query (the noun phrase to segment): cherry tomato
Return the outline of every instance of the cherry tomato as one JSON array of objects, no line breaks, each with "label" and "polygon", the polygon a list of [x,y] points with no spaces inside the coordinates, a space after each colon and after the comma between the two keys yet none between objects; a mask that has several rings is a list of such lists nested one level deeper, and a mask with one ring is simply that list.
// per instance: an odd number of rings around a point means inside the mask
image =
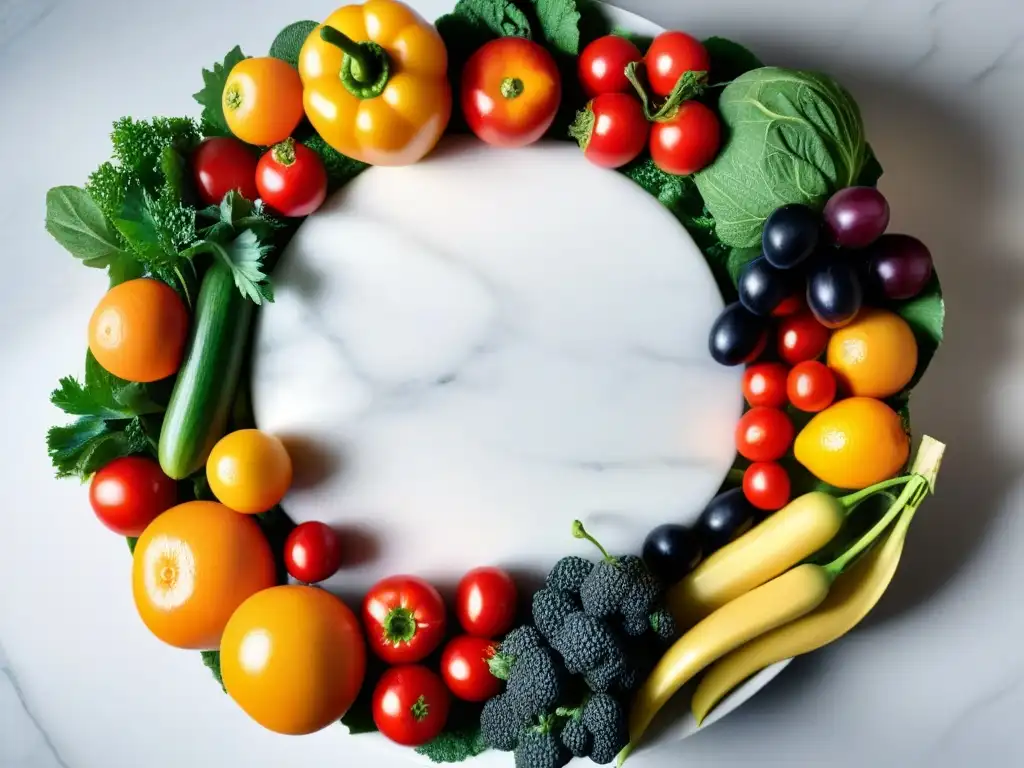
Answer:
[{"label": "cherry tomato", "polygon": [[304,116],[303,85],[297,69],[289,63],[274,57],[248,57],[234,65],[227,77],[222,95],[222,109],[225,120],[232,134],[246,143],[263,146],[275,145],[289,137]]},{"label": "cherry tomato", "polygon": [[794,407],[806,412],[819,412],[830,406],[836,397],[837,384],[834,374],[825,364],[815,360],[801,362],[793,367],[788,376],[787,383],[787,393],[789,401]]},{"label": "cherry tomato", "polygon": [[750,409],[742,416],[737,426],[735,434],[737,452],[744,457],[754,462],[775,461],[784,456],[794,438],[794,429],[790,420],[782,410],[759,406]]},{"label": "cherry tomato", "polygon": [[643,54],[633,43],[623,37],[614,34],[601,37],[588,44],[580,54],[578,62],[578,74],[580,82],[588,98],[604,93],[632,92],[632,86],[625,75],[625,67],[631,62],[639,62],[643,60]]},{"label": "cherry tomato", "polygon": [[427,667],[419,665],[401,665],[387,670],[380,679],[373,693],[372,708],[374,722],[381,733],[392,741],[405,746],[418,746],[433,740],[443,729],[447,721],[451,703],[451,697],[441,678]]},{"label": "cherry tomato", "polygon": [[307,521],[295,527],[287,537],[284,547],[284,560],[288,573],[296,579],[307,584],[312,584],[325,580],[337,572],[341,564],[341,548],[337,533],[330,526],[318,521]]},{"label": "cherry tomato", "polygon": [[784,317],[792,315],[807,307],[802,292],[792,295],[779,304],[770,314],[774,317]]},{"label": "cherry tomato", "polygon": [[256,200],[259,196],[255,178],[257,163],[257,157],[246,145],[236,139],[225,137],[215,137],[204,140],[199,146],[192,157],[192,167],[195,184],[200,197],[205,204],[217,205],[229,191],[236,190],[249,200]]},{"label": "cherry tomato", "polygon": [[446,627],[445,605],[437,589],[422,578],[406,575],[398,575],[383,579],[370,588],[363,602],[362,615],[369,646],[376,655],[389,664],[407,664],[421,661],[436,649],[443,640]]},{"label": "cherry tomato", "polygon": [[517,603],[517,588],[511,576],[503,570],[492,567],[481,567],[469,571],[460,581],[456,590],[455,613],[465,632],[479,637],[492,638],[505,633],[511,628],[515,618]]},{"label": "cherry tomato", "polygon": [[256,184],[261,199],[281,215],[289,217],[304,217],[319,208],[326,196],[328,179],[323,163],[318,154],[304,145],[288,138],[263,154],[256,167]]},{"label": "cherry tomato", "polygon": [[254,429],[240,429],[225,435],[213,447],[207,459],[206,474],[210,489],[219,502],[240,513],[255,514],[268,511],[280,502],[291,485],[293,474],[292,462],[283,442],[276,436]]},{"label": "cherry tomato", "polygon": [[452,639],[444,649],[441,659],[441,673],[450,691],[457,697],[466,701],[481,702],[491,698],[499,693],[501,688],[501,681],[490,672],[488,660],[496,654],[497,641],[467,635],[463,635]]},{"label": "cherry tomato", "polygon": [[651,126],[644,116],[641,104],[637,98],[623,93],[607,93],[593,97],[571,128],[571,132],[583,149],[585,157],[596,165],[607,168],[617,168],[635,159],[644,149]]},{"label": "cherry tomato", "polygon": [[763,511],[777,511],[789,502],[791,490],[790,479],[785,469],[779,464],[775,462],[755,462],[748,467],[743,476],[743,492],[748,501],[755,507]]},{"label": "cherry tomato", "polygon": [[657,36],[652,42],[644,58],[647,77],[651,90],[655,95],[664,97],[670,94],[681,76],[688,71],[699,71],[708,72],[710,68],[710,58],[707,51],[701,42],[690,35],[680,31],[667,31]]},{"label": "cherry tomato", "polygon": [[655,165],[664,172],[676,175],[688,175],[700,170],[712,162],[719,150],[721,135],[719,119],[711,109],[698,101],[684,101],[674,115],[664,120],[656,120],[651,127],[650,142],[651,157]]},{"label": "cherry tomato", "polygon": [[817,358],[824,352],[831,332],[817,320],[809,310],[804,309],[794,314],[780,319],[778,329],[778,351],[783,360],[791,365]]},{"label": "cherry tomato", "polygon": [[142,456],[129,456],[115,459],[94,474],[89,491],[90,503],[97,517],[108,529],[122,536],[138,537],[153,519],[177,503],[177,487],[175,481],[164,474],[156,461]]},{"label": "cherry tomato", "polygon": [[786,392],[787,368],[780,363],[768,362],[755,364],[748,367],[744,373],[742,388],[745,399],[752,406],[762,406],[776,408],[782,408],[786,403]]},{"label": "cherry tomato", "polygon": [[486,43],[473,54],[462,71],[461,104],[467,123],[476,136],[488,144],[503,147],[521,147],[539,140],[551,125],[559,107],[561,96],[560,74],[554,59],[548,51],[537,43],[518,37],[502,37]]}]

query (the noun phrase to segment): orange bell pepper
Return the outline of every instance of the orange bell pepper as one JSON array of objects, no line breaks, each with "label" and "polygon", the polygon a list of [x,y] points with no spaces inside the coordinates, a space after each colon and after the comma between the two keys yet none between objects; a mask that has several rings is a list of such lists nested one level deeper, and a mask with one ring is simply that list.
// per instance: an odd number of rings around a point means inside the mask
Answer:
[{"label": "orange bell pepper", "polygon": [[447,52],[443,41],[434,27],[406,5],[396,0],[371,0],[365,4],[340,7],[309,34],[299,54],[299,67],[306,115],[323,140],[340,153],[372,165],[400,166],[415,163],[433,149],[447,126],[451,114],[452,98],[447,76]]}]

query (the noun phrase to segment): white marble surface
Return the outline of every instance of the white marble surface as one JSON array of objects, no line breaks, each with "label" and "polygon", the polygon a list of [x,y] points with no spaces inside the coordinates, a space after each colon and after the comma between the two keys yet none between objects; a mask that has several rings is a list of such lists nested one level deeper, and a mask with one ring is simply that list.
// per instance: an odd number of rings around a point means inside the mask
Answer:
[{"label": "white marble surface", "polygon": [[[950,319],[946,343],[915,398],[915,425],[950,444],[937,499],[929,501],[911,533],[908,551],[891,590],[867,624],[840,643],[799,661],[744,707],[676,749],[676,759],[714,765],[829,766],[976,766],[1024,764],[1024,734],[1018,724],[1024,697],[1024,654],[1019,650],[1024,614],[1018,586],[1024,578],[1024,388],[1024,247],[1024,140],[1021,133],[1024,8],[1017,0],[842,0],[837,2],[724,0],[682,6],[662,0],[628,0],[625,5],[665,25],[737,38],[774,63],[821,67],[840,77],[861,101],[873,145],[887,170],[881,185],[893,204],[893,225],[930,242],[946,286]],[[50,481],[42,437],[55,415],[44,395],[82,354],[85,321],[104,283],[61,252],[42,230],[43,195],[50,185],[80,182],[106,152],[109,122],[118,115],[190,112],[199,70],[236,42],[252,52],[264,49],[278,28],[296,17],[323,17],[335,3],[323,0],[284,4],[253,0],[244,5],[183,0],[176,7],[136,0],[0,1],[0,137],[7,152],[0,197],[7,279],[0,283],[0,323],[5,365],[0,387],[5,429],[0,470],[7,495],[0,521],[0,760],[2,768],[339,765],[339,734],[331,730],[297,740],[259,730],[214,686],[193,653],[171,651],[152,641],[133,613],[124,543],[96,526],[80,486]],[[344,742],[349,764],[391,765],[353,742]],[[424,0],[420,6],[434,16],[450,3]]]}]

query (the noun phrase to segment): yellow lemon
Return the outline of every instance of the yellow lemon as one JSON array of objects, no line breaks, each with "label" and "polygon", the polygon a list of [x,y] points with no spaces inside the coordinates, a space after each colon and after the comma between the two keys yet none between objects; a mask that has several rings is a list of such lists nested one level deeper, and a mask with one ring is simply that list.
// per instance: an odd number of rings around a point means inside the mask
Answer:
[{"label": "yellow lemon", "polygon": [[918,354],[917,344],[909,325],[896,313],[884,309],[864,308],[851,323],[833,332],[827,347],[827,364],[833,370],[842,389],[849,395],[882,398],[898,393],[909,383],[917,366]]},{"label": "yellow lemon", "polygon": [[900,471],[908,459],[910,447],[909,440],[898,414],[881,401],[866,397],[853,397],[838,402],[814,416],[798,435],[794,444],[794,453],[797,460],[818,478],[834,486],[854,490],[864,488],[893,476]]}]

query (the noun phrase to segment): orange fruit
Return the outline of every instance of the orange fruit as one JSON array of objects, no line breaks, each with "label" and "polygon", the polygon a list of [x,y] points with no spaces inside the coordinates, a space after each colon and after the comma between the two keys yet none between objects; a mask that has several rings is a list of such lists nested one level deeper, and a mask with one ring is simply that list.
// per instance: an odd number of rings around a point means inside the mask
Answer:
[{"label": "orange fruit", "polygon": [[122,283],[110,289],[95,308],[89,323],[89,348],[99,365],[115,376],[133,382],[153,382],[167,377],[177,372],[181,364],[188,333],[189,319],[186,307],[175,291],[165,283],[151,278],[139,278]]},{"label": "orange fruit", "polygon": [[239,139],[252,145],[269,146],[279,143],[290,136],[304,115],[303,88],[298,71],[286,62],[270,56],[248,58],[236,63],[227,77],[222,95],[223,114],[230,130]]},{"label": "orange fruit", "polygon": [[357,617],[342,601],[323,589],[309,586],[285,585],[262,591],[247,599],[232,616],[224,632],[220,648],[222,679],[229,695],[254,720],[269,730],[288,735],[308,734],[326,727],[341,718],[349,709],[362,687],[366,664],[366,646]]},{"label": "orange fruit", "polygon": [[194,501],[172,507],[152,521],[138,539],[133,558],[133,596],[141,619],[156,637],[175,647],[205,650],[218,648],[224,628],[235,609],[253,594],[276,585],[276,570],[271,550],[255,519],[239,514],[216,502]]},{"label": "orange fruit", "polygon": [[794,444],[795,458],[818,478],[836,487],[854,490],[864,488],[891,477],[901,470],[909,457],[910,443],[898,414],[880,400],[864,397],[853,397],[838,402],[815,415],[799,433]]},{"label": "orange fruit", "polygon": [[851,323],[834,331],[828,343],[826,359],[829,367],[833,370],[842,389],[850,395],[883,398],[898,393],[910,382],[917,365],[918,353],[916,340],[907,322],[893,311],[875,308],[862,309]]},{"label": "orange fruit", "polygon": [[241,513],[260,513],[269,510],[281,501],[291,484],[293,468],[289,455],[280,438],[255,429],[241,429],[225,435],[216,443],[207,460],[207,479],[211,490],[217,499],[229,508]]}]

